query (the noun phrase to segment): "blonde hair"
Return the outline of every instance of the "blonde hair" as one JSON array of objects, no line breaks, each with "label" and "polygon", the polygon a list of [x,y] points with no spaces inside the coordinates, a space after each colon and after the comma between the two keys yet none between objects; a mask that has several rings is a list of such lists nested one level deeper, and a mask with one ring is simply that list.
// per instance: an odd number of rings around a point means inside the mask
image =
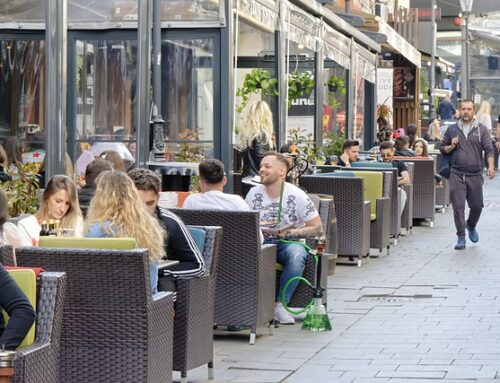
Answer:
[{"label": "blonde hair", "polygon": [[105,233],[111,237],[130,237],[135,239],[139,247],[148,249],[150,260],[159,260],[165,255],[164,244],[166,234],[155,217],[148,212],[139,197],[133,181],[123,171],[109,170],[100,174],[96,181],[97,185],[95,194],[90,203],[84,232],[88,233],[89,228],[97,223]]},{"label": "blonde hair", "polygon": [[242,127],[238,136],[238,145],[243,149],[252,146],[252,142],[257,138],[266,146],[271,147],[274,129],[273,128],[273,118],[272,113],[268,105],[265,101],[257,101],[251,105],[249,110],[243,121]]},{"label": "blonde hair", "polygon": [[491,110],[491,106],[489,102],[485,100],[481,103],[481,104],[479,109],[476,115],[476,119],[480,122],[483,116],[487,116],[489,118]]},{"label": "blonde hair", "polygon": [[430,140],[435,141],[441,140],[441,133],[440,124],[437,119],[434,119],[429,125],[428,132]]},{"label": "blonde hair", "polygon": [[64,216],[61,220],[61,226],[64,228],[74,229],[79,218],[82,219],[82,214],[80,208],[75,184],[70,177],[63,175],[56,175],[51,177],[42,195],[40,207],[36,215],[39,221],[48,221],[50,218],[47,200],[60,190],[65,190],[68,194],[70,203],[70,207]]}]

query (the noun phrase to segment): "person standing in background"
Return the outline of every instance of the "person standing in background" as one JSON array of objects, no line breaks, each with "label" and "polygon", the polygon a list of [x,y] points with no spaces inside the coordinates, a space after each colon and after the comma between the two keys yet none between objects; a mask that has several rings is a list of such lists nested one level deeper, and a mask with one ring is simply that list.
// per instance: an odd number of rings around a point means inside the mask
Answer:
[{"label": "person standing in background", "polygon": [[[453,208],[456,231],[458,239],[454,249],[461,250],[466,248],[465,231],[467,227],[470,240],[475,243],[479,241],[479,237],[476,227],[484,205],[482,187],[484,182],[483,175],[483,151],[488,163],[487,175],[491,180],[495,176],[493,160],[493,151],[491,136],[486,127],[474,119],[474,104],[472,100],[463,100],[461,104],[461,118],[457,123],[448,128],[440,144],[440,149],[443,154],[454,153],[451,159],[451,164],[449,180],[450,186],[450,198]],[[469,204],[470,211],[466,222],[465,218],[465,200]]]},{"label": "person standing in background", "polygon": [[[260,164],[264,153],[273,148],[273,116],[268,104],[264,101],[257,101],[250,106],[248,112],[243,121],[238,137],[237,142],[243,153],[243,159],[242,178],[255,176],[259,174]],[[242,193],[244,197],[252,187],[247,182],[242,182]]]},{"label": "person standing in background", "polygon": [[449,97],[445,97],[440,101],[438,105],[437,112],[441,121],[444,121],[451,120],[454,118],[458,118],[458,112],[455,107],[452,103]]}]

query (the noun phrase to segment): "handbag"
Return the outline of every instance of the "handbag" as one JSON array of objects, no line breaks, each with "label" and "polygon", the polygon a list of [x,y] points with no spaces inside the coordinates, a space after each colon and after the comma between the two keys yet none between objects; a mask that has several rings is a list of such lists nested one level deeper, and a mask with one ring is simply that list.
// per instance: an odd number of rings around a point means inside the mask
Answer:
[{"label": "handbag", "polygon": [[[443,177],[447,179],[450,177],[450,173],[451,165],[455,150],[452,150],[451,152],[447,154],[443,153],[441,158],[439,174]],[[458,134],[457,126],[453,125],[450,129],[451,129],[450,133],[451,137],[449,138],[455,138]]]}]

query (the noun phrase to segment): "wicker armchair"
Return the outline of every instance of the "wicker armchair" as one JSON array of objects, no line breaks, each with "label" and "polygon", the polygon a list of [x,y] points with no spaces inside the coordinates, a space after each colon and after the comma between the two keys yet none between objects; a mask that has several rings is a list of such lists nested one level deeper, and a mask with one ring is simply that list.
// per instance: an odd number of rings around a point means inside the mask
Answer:
[{"label": "wicker armchair", "polygon": [[272,245],[260,245],[259,212],[243,212],[211,210],[170,209],[176,214],[188,225],[215,225],[222,226],[223,230],[219,261],[217,272],[214,321],[216,325],[250,326],[250,344],[254,344],[255,340],[257,327],[267,324],[271,325],[274,320],[276,247]]},{"label": "wicker armchair", "polygon": [[67,274],[68,288],[64,306],[64,317],[61,336],[60,368],[59,381],[75,383],[98,382],[106,383],[117,382],[171,382],[172,364],[173,298],[171,293],[151,294],[148,255],[145,249],[127,250],[115,250],[23,247],[16,250],[18,266],[39,266],[49,271],[63,271]]},{"label": "wicker armchair", "polygon": [[[436,191],[435,204],[436,208],[439,208],[443,214],[450,203],[450,191],[448,179],[442,177],[441,181],[442,187],[436,187]],[[435,159],[437,173],[439,172],[442,154],[439,152],[431,154]]]},{"label": "wicker armchair", "polygon": [[433,159],[425,159],[406,157],[398,157],[399,160],[403,160],[408,163],[413,163],[413,176],[412,180],[413,190],[413,219],[426,219],[430,220],[430,225],[432,228],[435,216],[435,210],[434,206],[435,200],[435,186],[434,171],[435,167]]},{"label": "wicker armchair", "polygon": [[358,258],[357,263],[360,267],[362,263],[362,258],[369,255],[370,243],[370,203],[364,201],[363,183],[364,179],[353,177],[331,177],[309,176],[302,176],[300,180],[300,185],[310,193],[333,195],[335,203],[338,227],[338,255],[346,257],[353,261],[356,256]]},{"label": "wicker armchair", "polygon": [[181,372],[181,381],[186,383],[188,370],[207,364],[209,368],[209,378],[212,379],[213,359],[213,339],[214,305],[216,274],[220,250],[220,244],[222,236],[222,227],[198,227],[205,231],[205,242],[203,254],[208,269],[204,276],[177,280],[177,292],[176,311],[174,323],[173,370]]},{"label": "wicker armchair", "polygon": [[67,281],[65,273],[55,272],[45,272],[40,274],[38,282],[37,303],[36,337],[34,343],[26,347],[18,348],[14,366],[14,374],[8,382],[15,383],[59,382],[60,344],[61,330],[63,318],[63,307],[66,291],[66,285]]},{"label": "wicker armchair", "polygon": [[8,245],[1,245],[0,248],[0,264],[4,265],[5,266],[16,266],[15,258],[14,253],[12,246]]}]

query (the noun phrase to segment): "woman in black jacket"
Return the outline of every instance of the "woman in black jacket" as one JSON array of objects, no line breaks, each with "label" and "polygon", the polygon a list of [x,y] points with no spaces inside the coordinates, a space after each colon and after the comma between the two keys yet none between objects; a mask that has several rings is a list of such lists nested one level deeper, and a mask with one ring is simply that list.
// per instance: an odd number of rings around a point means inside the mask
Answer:
[{"label": "woman in black jacket", "polygon": [[[263,154],[273,148],[273,118],[272,113],[268,105],[265,101],[257,101],[251,105],[246,116],[243,121],[238,138],[239,145],[242,150],[243,163],[242,174],[242,178],[255,176],[259,174],[260,164]],[[244,197],[252,186],[247,183],[243,182],[242,187],[242,193]]]}]

